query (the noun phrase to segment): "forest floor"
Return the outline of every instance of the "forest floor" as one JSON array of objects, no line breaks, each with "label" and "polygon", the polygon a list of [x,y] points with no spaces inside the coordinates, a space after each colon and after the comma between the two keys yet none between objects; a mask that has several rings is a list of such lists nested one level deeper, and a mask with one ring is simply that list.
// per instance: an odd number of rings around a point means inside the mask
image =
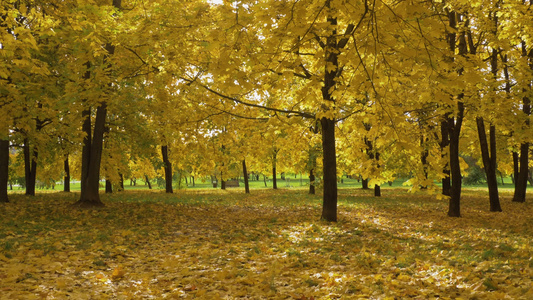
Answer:
[{"label": "forest floor", "polygon": [[329,223],[321,220],[321,195],[309,195],[303,190],[255,190],[248,196],[237,190],[214,190],[180,191],[170,195],[157,191],[130,191],[102,196],[105,207],[92,210],[80,210],[69,207],[80,196],[75,193],[41,193],[34,197],[12,194],[9,203],[0,205],[0,299],[318,299],[533,299],[533,202],[530,193],[527,203],[513,203],[509,192],[501,192],[502,213],[490,213],[487,192],[467,189],[462,195],[462,218],[447,218],[447,201],[423,194],[411,194],[399,188],[388,190],[384,197],[374,198],[371,191],[356,189],[341,190],[339,197],[339,222]]}]

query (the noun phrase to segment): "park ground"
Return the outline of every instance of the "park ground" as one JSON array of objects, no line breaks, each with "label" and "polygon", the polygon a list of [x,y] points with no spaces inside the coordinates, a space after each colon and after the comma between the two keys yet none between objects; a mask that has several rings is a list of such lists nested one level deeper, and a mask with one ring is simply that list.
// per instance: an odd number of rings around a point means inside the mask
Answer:
[{"label": "park ground", "polygon": [[339,223],[320,221],[321,195],[307,195],[306,189],[254,189],[248,196],[239,188],[223,191],[216,189],[188,189],[166,194],[159,190],[129,190],[119,193],[101,195],[106,207],[92,210],[73,209],[70,205],[80,197],[78,193],[42,192],[31,198],[16,192],[10,195],[11,202],[0,206],[0,299],[311,299],[533,299],[533,202],[512,203],[512,189],[501,189],[502,213],[490,213],[486,189],[466,188],[463,193],[461,218],[446,218],[447,202],[423,193],[410,194],[403,187],[386,188],[383,197],[374,198],[371,191],[349,188],[339,190]]}]

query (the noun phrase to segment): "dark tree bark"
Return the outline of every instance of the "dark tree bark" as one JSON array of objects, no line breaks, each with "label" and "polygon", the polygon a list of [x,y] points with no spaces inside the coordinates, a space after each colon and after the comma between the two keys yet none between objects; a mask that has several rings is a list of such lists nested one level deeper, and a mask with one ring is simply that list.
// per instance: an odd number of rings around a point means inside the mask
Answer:
[{"label": "dark tree bark", "polygon": [[337,222],[337,177],[336,160],[335,137],[335,121],[327,118],[321,118],[322,136],[323,158],[323,203],[322,218],[328,221]]},{"label": "dark tree bark", "polygon": [[166,193],[173,193],[172,180],[173,176],[172,171],[172,166],[170,161],[168,157],[168,146],[164,145],[166,146],[161,146],[162,155],[163,159],[165,175],[165,179]]},{"label": "dark tree bark", "polygon": [[[106,131],[107,103],[104,101],[97,106],[92,139],[90,134],[91,130],[90,123],[90,108],[82,114],[85,118],[82,129],[86,134],[82,151],[82,187],[80,200],[73,205],[83,207],[96,207],[104,205],[100,199],[99,191],[100,185],[100,174],[101,160],[103,149],[104,134]],[[108,63],[108,58],[114,54],[116,47],[108,42],[105,46],[107,53],[103,63]],[[113,0],[112,3],[115,8],[121,8],[121,0]],[[84,75],[85,79],[90,79],[90,72],[88,69]],[[85,170],[83,167],[85,163]]]},{"label": "dark tree bark", "polygon": [[[487,140],[484,117],[477,117],[476,120],[482,158],[484,169],[486,175],[489,193],[490,212],[502,212],[499,199],[497,178],[496,141],[496,131],[494,123],[490,123],[489,128],[489,143]],[[498,79],[498,50],[493,48],[490,59],[491,69],[494,81]],[[498,19],[496,15],[491,17],[494,23],[493,34],[497,35]],[[471,46],[474,42],[472,38],[472,34],[468,33],[469,43]],[[474,55],[476,51],[474,47],[470,46],[470,53]]]},{"label": "dark tree bark", "polygon": [[[81,173],[80,184],[82,192],[87,190],[86,183],[87,185],[87,178],[90,161],[90,155],[92,139],[92,133],[91,110],[87,109],[82,112],[82,117],[84,121],[82,125],[82,130],[85,134],[83,141],[82,153],[81,168]],[[84,76],[85,79],[90,79],[90,75],[88,71]]]},{"label": "dark tree bark", "polygon": [[309,188],[309,194],[316,194],[315,183],[315,178],[314,169],[310,169],[309,174],[310,185]]},{"label": "dark tree bark", "polygon": [[[366,146],[366,150],[365,151],[367,155],[370,160],[375,160],[378,168],[379,168],[379,152],[378,152],[374,150],[372,141],[365,137],[364,142]],[[374,184],[374,196],[378,197],[381,196],[381,192],[380,185],[376,184],[375,186]],[[366,180],[363,183],[363,189],[368,189],[368,179],[364,179]],[[364,126],[367,132],[371,129],[371,125],[366,123],[365,122]]]},{"label": "dark tree bark", "polygon": [[272,170],[273,178],[273,189],[277,189],[277,182],[276,165],[276,156],[274,155]]},{"label": "dark tree bark", "polygon": [[118,190],[119,192],[124,191],[124,177],[122,173],[119,173],[120,180],[119,182],[119,186]]},{"label": "dark tree bark", "polygon": [[502,212],[499,199],[497,179],[496,168],[496,133],[495,126],[491,124],[489,130],[490,147],[487,141],[485,125],[482,117],[478,117],[476,120],[483,163],[488,185],[489,192],[490,212]]},{"label": "dark tree bark", "polygon": [[244,160],[243,158],[242,163],[243,173],[245,188],[245,193],[250,193],[249,183],[247,170],[245,158]]},{"label": "dark tree bark", "polygon": [[450,146],[449,144],[450,161],[451,185],[448,216],[453,217],[461,217],[460,209],[460,205],[462,182],[462,177],[460,168],[459,149],[460,132],[462,124],[464,109],[463,103],[459,101],[458,105],[459,113],[457,117],[449,119],[450,137]]},{"label": "dark tree bark", "polygon": [[105,193],[112,193],[113,191],[112,184],[110,180],[108,179],[106,179],[105,184]]},{"label": "dark tree bark", "polygon": [[367,190],[369,189],[368,181],[369,181],[367,177],[366,179],[362,179],[361,181],[362,187],[362,189]]},{"label": "dark tree bark", "polygon": [[[450,171],[451,179],[451,186],[449,204],[448,216],[453,217],[461,217],[460,205],[462,182],[462,177],[460,168],[459,149],[459,143],[462,124],[464,117],[464,104],[462,100],[465,94],[461,93],[457,97],[456,103],[457,107],[455,117],[450,113],[446,115],[446,119],[449,138]],[[464,32],[460,32],[458,37],[455,30],[448,33],[449,50],[452,55],[455,53],[456,43],[458,40],[458,55],[465,56],[468,52],[466,37]],[[450,27],[456,29],[458,19],[462,17],[456,12],[452,11],[448,13],[449,23]],[[463,70],[458,70],[459,75],[463,74]]]},{"label": "dark tree bark", "polygon": [[145,175],[145,179],[149,189],[152,189],[152,186],[149,178],[148,175]]},{"label": "dark tree bark", "polygon": [[[423,172],[424,180],[427,181],[429,175],[428,168],[429,168],[427,159],[429,156],[429,152],[425,145],[426,141],[427,143],[427,138],[421,136],[420,143],[424,150],[422,151],[421,155],[420,160],[423,170]],[[424,190],[427,190],[427,185],[423,185],[419,187]]]},{"label": "dark tree bark", "polygon": [[[513,202],[525,202],[526,196],[527,185],[528,175],[528,163],[529,147],[529,143],[523,142],[520,146],[520,152],[518,160],[519,164],[518,169],[518,174],[515,175],[515,189],[513,198]],[[531,70],[533,70],[533,49],[527,50],[525,42],[522,42],[522,55],[528,59]],[[531,101],[529,97],[525,96],[523,99],[522,111],[526,117],[529,117],[531,114]],[[525,124],[528,129],[530,125],[529,118],[527,118],[525,123]],[[531,90],[531,85],[529,87]]]},{"label": "dark tree bark", "polygon": [[[451,196],[451,177],[449,165],[449,159],[446,154],[447,148],[449,148],[450,141],[449,138],[449,134],[446,121],[442,121],[440,125],[441,131],[441,140],[439,144],[441,150],[442,156],[447,158],[446,162],[443,168],[443,172],[444,176],[441,181],[442,187],[442,194],[446,196]],[[447,115],[446,118],[450,118]]]},{"label": "dark tree bark", "polygon": [[24,157],[25,172],[26,190],[25,195],[35,196],[36,184],[36,175],[38,152],[34,146],[32,150],[27,137],[24,141],[23,151]]},{"label": "dark tree bark", "polygon": [[[84,153],[87,157],[82,157],[82,171],[83,171],[83,164],[87,164],[86,173],[82,175],[82,188],[80,200],[73,205],[83,207],[96,207],[105,205],[101,202],[99,193],[100,185],[100,173],[101,159],[103,147],[103,138],[105,130],[105,126],[107,111],[107,106],[104,101],[97,109],[92,138],[90,145],[89,151],[84,152],[85,148],[88,144],[84,144],[84,149],[82,149],[82,156]],[[89,137],[89,133],[85,138]]]},{"label": "dark tree bark", "polygon": [[[323,161],[323,203],[322,218],[328,221],[337,222],[337,198],[338,196],[337,185],[336,151],[335,146],[335,132],[336,120],[323,117],[320,120],[322,139]],[[328,13],[327,22],[332,28],[331,32],[327,37],[324,45],[325,61],[325,68],[323,84],[321,91],[323,100],[328,104],[335,101],[332,95],[336,86],[336,78],[342,74],[342,70],[339,66],[339,55],[348,42],[347,35],[339,39],[337,28],[338,22],[336,16]],[[352,33],[355,29],[354,24],[349,24],[345,33]],[[331,9],[331,2],[328,0],[325,5],[328,10]],[[326,111],[330,108],[325,104],[321,107]]]},{"label": "dark tree bark", "polygon": [[[381,196],[381,192],[380,185],[376,184],[374,187],[374,195],[375,197],[379,197]],[[378,162],[379,160],[379,152],[376,152],[375,155],[375,160]],[[378,168],[379,168],[379,164],[378,164]]]},{"label": "dark tree bark", "polygon": [[8,190],[7,185],[8,187],[9,169],[9,139],[0,139],[0,203],[5,203],[9,202],[8,194]]},{"label": "dark tree bark", "polygon": [[518,170],[518,175],[515,179],[515,188],[512,202],[525,202],[526,196],[527,187],[528,165],[529,143],[522,143],[520,147],[519,162]]},{"label": "dark tree bark", "polygon": [[67,154],[64,161],[64,170],[65,174],[64,179],[64,187],[63,191],[66,192],[70,192],[70,170],[69,159],[69,155]]}]

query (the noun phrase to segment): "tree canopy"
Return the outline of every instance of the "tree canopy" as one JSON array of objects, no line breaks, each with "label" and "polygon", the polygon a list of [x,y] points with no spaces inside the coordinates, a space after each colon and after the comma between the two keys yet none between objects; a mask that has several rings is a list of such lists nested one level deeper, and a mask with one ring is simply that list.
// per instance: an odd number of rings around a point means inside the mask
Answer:
[{"label": "tree canopy", "polygon": [[[495,187],[496,172],[512,176],[516,182],[515,201],[524,201],[529,169],[533,67],[533,1],[439,0],[409,1],[330,0],[188,1],[85,0],[75,1],[4,0],[0,3],[0,201],[8,202],[9,153],[23,153],[27,193],[34,193],[36,178],[57,180],[65,174],[60,165],[69,157],[76,177],[83,182],[80,205],[100,205],[98,191],[101,178],[116,185],[125,177],[165,177],[168,183],[175,173],[216,178],[223,181],[238,175],[245,160],[252,172],[268,174],[277,167],[287,171],[302,172],[322,178],[323,198],[322,219],[337,221],[337,179],[342,175],[357,175],[377,186],[401,176],[415,190],[424,190],[450,199],[449,216],[460,216],[461,180],[467,174],[465,156],[483,166],[489,186]],[[497,189],[491,189],[490,211],[500,211]]]}]

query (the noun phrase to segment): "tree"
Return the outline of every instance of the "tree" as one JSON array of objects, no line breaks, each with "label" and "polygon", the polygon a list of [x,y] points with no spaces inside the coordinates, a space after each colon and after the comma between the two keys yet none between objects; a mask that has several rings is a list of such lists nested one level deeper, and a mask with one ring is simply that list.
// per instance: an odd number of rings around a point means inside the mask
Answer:
[{"label": "tree", "polygon": [[8,185],[9,151],[9,140],[6,138],[0,138],[0,202],[9,202],[8,197],[7,189]]},{"label": "tree", "polygon": [[[83,112],[82,116],[84,120],[82,130],[85,134],[83,145],[82,156],[81,193],[80,200],[73,205],[82,207],[103,206],[99,196],[100,178],[100,169],[103,146],[103,140],[106,127],[107,103],[105,100],[97,103],[95,120],[93,125],[91,121],[91,108],[89,105]],[[111,67],[109,57],[113,55],[115,51],[115,47],[110,41],[105,44],[105,51],[103,63],[103,70],[109,73]],[[91,79],[90,69],[93,65],[86,62],[86,69],[84,75],[84,79]],[[121,0],[113,0],[112,5],[117,10],[121,8]],[[102,86],[107,93],[111,93],[112,87],[110,83],[107,83],[108,87],[107,90]]]}]

